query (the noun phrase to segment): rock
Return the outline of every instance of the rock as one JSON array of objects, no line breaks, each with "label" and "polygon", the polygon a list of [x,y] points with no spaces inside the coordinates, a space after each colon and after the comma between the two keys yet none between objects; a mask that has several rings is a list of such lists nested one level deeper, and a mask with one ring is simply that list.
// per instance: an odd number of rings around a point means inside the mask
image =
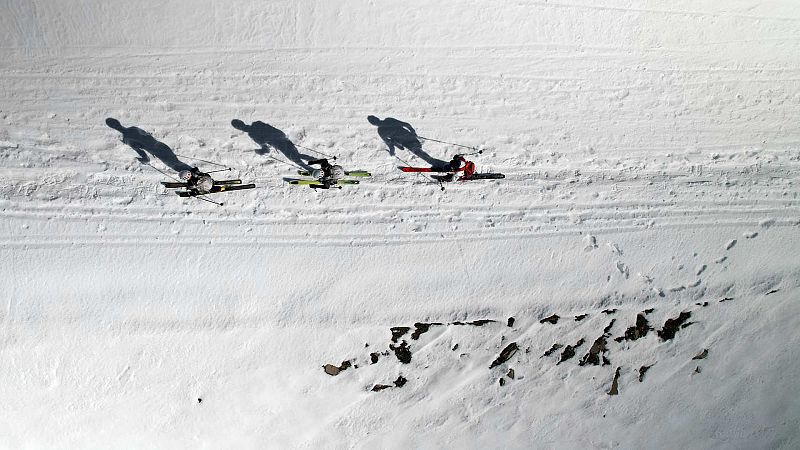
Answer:
[{"label": "rock", "polygon": [[589,315],[587,314],[583,314],[575,316],[574,320],[577,322],[581,321],[587,317]]},{"label": "rock", "polygon": [[692,360],[700,360],[705,359],[708,355],[708,349],[705,349],[697,355],[692,358]]},{"label": "rock", "polygon": [[504,386],[506,384],[505,379],[501,377],[499,380],[499,384],[500,386]]},{"label": "rock", "polygon": [[329,375],[334,376],[338,375],[340,372],[340,368],[331,364],[327,364],[323,366],[325,373]]},{"label": "rock", "polygon": [[507,321],[507,326],[509,327],[513,327],[515,320],[515,318],[513,317],[509,317]]},{"label": "rock", "polygon": [[506,376],[510,379],[515,379],[515,372],[513,368],[509,368],[509,371],[508,371]]},{"label": "rock", "polygon": [[680,313],[678,317],[670,319],[667,319],[662,329],[657,331],[658,336],[664,341],[673,339],[676,333],[687,320],[691,317],[691,313],[687,311]]},{"label": "rock", "polygon": [[613,314],[617,312],[617,309],[606,309],[601,312],[608,315]]},{"label": "rock", "polygon": [[410,327],[391,327],[390,330],[392,334],[391,341],[395,343],[397,343],[400,338],[406,333],[410,330]]},{"label": "rock", "polygon": [[608,395],[618,395],[619,393],[618,387],[618,383],[620,375],[620,371],[621,369],[619,366],[616,370],[614,377],[612,381],[611,389],[608,391]]},{"label": "rock", "polygon": [[395,346],[390,344],[389,346],[390,350],[394,351],[395,355],[401,363],[406,364],[410,363],[412,355],[410,350],[406,341],[402,341],[400,345]]},{"label": "rock", "polygon": [[652,328],[649,327],[649,323],[646,318],[644,314],[638,314],[637,317],[636,324],[633,326],[627,329],[622,337],[615,339],[618,343],[624,340],[634,341],[645,336]]},{"label": "rock", "polygon": [[571,345],[567,345],[562,352],[561,357],[557,365],[565,361],[570,359],[575,356],[576,352],[575,350],[579,347],[586,341],[582,338],[573,346]]},{"label": "rock", "polygon": [[644,377],[646,373],[652,366],[653,365],[648,366],[644,365],[639,368],[639,379],[638,377],[639,382],[642,382]]},{"label": "rock", "polygon": [[547,323],[556,324],[560,318],[558,315],[554,314],[550,316],[540,320],[541,325],[542,324]]},{"label": "rock", "polygon": [[512,342],[505,347],[500,353],[498,357],[492,362],[489,368],[493,368],[506,362],[516,353],[518,349],[518,345],[514,342]]},{"label": "rock", "polygon": [[203,399],[202,401],[202,398],[199,398],[197,399],[198,403],[202,403]]},{"label": "rock", "polygon": [[371,390],[371,391],[376,392],[382,391],[382,390],[390,388],[392,386],[380,384],[375,384]]},{"label": "rock", "polygon": [[559,349],[563,347],[563,345],[558,343],[554,343],[552,347],[543,354],[543,357],[545,357],[549,356]]},{"label": "rock", "polygon": [[452,347],[452,351],[455,351],[459,348],[459,344],[457,343]]},{"label": "rock", "polygon": [[378,362],[379,358],[379,354],[378,352],[374,352],[370,354],[371,362],[371,364],[374,364]]},{"label": "rock", "polygon": [[407,382],[407,379],[401,375],[394,381],[394,385],[398,388],[402,388]]},{"label": "rock", "polygon": [[599,365],[601,361],[601,354],[607,352],[607,345],[606,338],[602,336],[596,339],[589,351],[582,359],[578,364],[582,366],[588,364],[595,365]]}]

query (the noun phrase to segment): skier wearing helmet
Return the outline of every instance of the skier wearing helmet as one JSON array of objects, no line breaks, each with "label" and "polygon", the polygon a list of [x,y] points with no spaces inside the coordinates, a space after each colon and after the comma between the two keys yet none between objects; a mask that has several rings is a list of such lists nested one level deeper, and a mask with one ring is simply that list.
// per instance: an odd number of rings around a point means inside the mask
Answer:
[{"label": "skier wearing helmet", "polygon": [[312,176],[320,181],[320,184],[311,184],[310,187],[315,188],[328,189],[332,187],[342,188],[336,183],[345,176],[345,171],[340,165],[332,165],[328,160],[323,158],[324,159],[311,160],[307,162],[310,166],[319,165],[321,169],[315,169],[312,174]]},{"label": "skier wearing helmet", "polygon": [[188,170],[182,170],[178,173],[178,177],[186,183],[186,189],[197,194],[205,194],[210,192],[213,187],[214,182],[210,175],[199,171],[198,167],[194,167]]},{"label": "skier wearing helmet", "polygon": [[462,181],[470,178],[475,172],[475,164],[472,162],[465,159],[463,155],[456,154],[448,164],[447,171],[452,172],[443,176],[435,176],[434,178],[440,181],[444,181],[449,182],[454,180],[457,172],[463,172],[462,176],[458,178],[458,181]]}]

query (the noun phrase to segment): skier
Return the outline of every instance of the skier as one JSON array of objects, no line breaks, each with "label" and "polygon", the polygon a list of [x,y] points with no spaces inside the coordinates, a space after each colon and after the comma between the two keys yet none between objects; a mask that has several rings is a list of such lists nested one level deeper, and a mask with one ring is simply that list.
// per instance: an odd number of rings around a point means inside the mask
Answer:
[{"label": "skier", "polygon": [[179,172],[178,177],[186,183],[186,189],[195,195],[209,194],[214,186],[214,181],[209,174],[201,172],[196,166],[188,170],[183,170]]},{"label": "skier", "polygon": [[327,159],[323,158],[323,159],[312,160],[308,161],[308,165],[319,165],[321,169],[316,169],[312,172],[312,176],[320,181],[320,184],[311,184],[309,186],[315,189],[319,188],[324,189],[329,189],[334,186],[341,189],[341,187],[336,183],[345,176],[345,171],[340,165],[331,165]]},{"label": "skier", "polygon": [[449,163],[446,171],[451,172],[449,174],[441,176],[434,176],[434,178],[440,181],[444,181],[449,182],[454,180],[457,172],[463,172],[462,176],[458,178],[458,181],[463,181],[470,178],[475,172],[475,164],[472,162],[465,159],[463,155],[456,154]]}]

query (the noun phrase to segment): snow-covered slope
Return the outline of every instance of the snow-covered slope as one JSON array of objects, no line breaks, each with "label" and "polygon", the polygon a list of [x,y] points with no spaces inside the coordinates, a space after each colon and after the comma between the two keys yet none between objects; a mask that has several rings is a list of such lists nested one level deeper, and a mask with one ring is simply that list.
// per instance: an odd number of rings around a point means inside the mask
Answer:
[{"label": "snow-covered slope", "polygon": [[[12,0],[0,4],[0,301],[0,446],[8,448],[349,448],[709,448],[795,448],[800,446],[798,392],[800,208],[797,172],[800,167],[800,7],[795,2],[619,1],[564,3],[526,1],[212,1],[66,2]],[[507,179],[438,186],[423,176],[401,173],[395,166],[450,158],[459,148],[423,139],[422,151],[389,153],[367,115],[408,121],[421,136],[485,149],[473,158],[481,171],[503,171]],[[204,164],[191,157],[232,166],[258,189],[218,195],[224,206],[180,199],[158,184],[182,164]],[[342,190],[317,192],[284,182],[296,173],[293,159],[329,153],[348,169],[368,169],[374,177]],[[145,143],[152,168],[138,161],[130,135]],[[265,123],[250,133],[230,122]],[[105,123],[117,118],[127,137]],[[274,144],[282,132],[295,146]]]}]

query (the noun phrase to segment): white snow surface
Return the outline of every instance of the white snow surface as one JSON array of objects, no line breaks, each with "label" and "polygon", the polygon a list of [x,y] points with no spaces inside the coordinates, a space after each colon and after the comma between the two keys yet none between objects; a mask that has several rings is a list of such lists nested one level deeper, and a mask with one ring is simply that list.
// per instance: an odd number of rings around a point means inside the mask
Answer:
[{"label": "white snow surface", "polygon": [[[800,198],[800,5],[797,1],[623,0],[573,1],[205,0],[4,0],[0,7],[0,448],[800,448]],[[168,178],[136,160],[136,153],[104,119],[142,129],[191,165],[199,158],[231,166],[257,189],[215,195],[224,207],[178,197],[158,183]],[[399,172],[397,165],[426,163],[402,148],[394,158],[366,118],[369,114],[410,122],[419,135],[485,149],[471,158],[481,171],[504,172],[506,180],[449,184],[444,192],[423,176]],[[298,146],[335,156],[345,168],[369,170],[373,176],[343,190],[317,191],[284,182],[296,172],[277,148],[262,151],[248,134],[230,125],[232,119],[273,125]],[[607,337],[606,365],[580,364],[599,337]],[[423,140],[424,152],[445,160],[461,148]],[[620,339],[642,314],[652,330],[637,340]],[[656,334],[684,311],[692,315],[670,340]],[[404,364],[389,347],[404,342],[413,356]],[[520,350],[491,369],[490,365],[512,341]],[[560,363],[564,346],[543,357],[554,344],[575,346],[575,356]],[[322,366],[354,364],[332,377]],[[411,327],[393,344],[390,327]],[[155,156],[151,167],[175,173]],[[617,395],[608,395],[618,367]],[[493,320],[482,326],[456,323]],[[540,322],[556,313],[557,323]]]}]

